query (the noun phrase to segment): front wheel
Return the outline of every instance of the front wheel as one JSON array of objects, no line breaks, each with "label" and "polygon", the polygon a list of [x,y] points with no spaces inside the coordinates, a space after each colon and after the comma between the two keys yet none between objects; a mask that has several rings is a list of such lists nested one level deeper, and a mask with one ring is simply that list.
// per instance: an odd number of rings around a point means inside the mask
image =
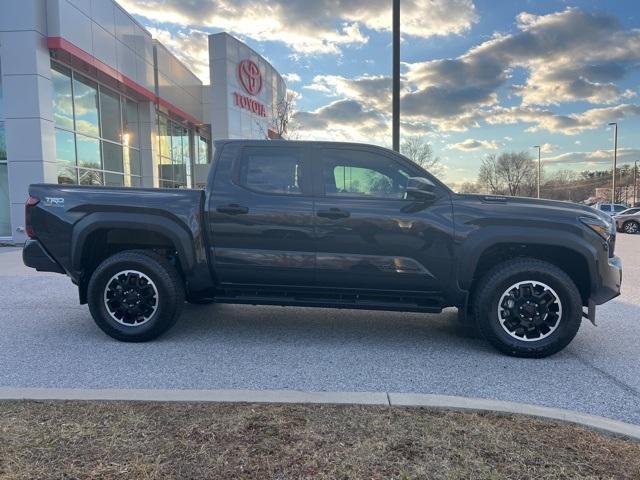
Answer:
[{"label": "front wheel", "polygon": [[495,267],[480,280],[479,289],[475,297],[474,312],[478,326],[483,336],[496,348],[506,354],[519,357],[540,358],[554,354],[568,345],[576,335],[581,323],[582,315],[582,302],[580,294],[572,279],[563,271],[551,263],[534,259],[521,258],[507,261]]},{"label": "front wheel", "polygon": [[623,231],[628,234],[635,234],[639,232],[640,230],[640,224],[637,222],[633,220],[629,221],[628,221],[623,224]]},{"label": "front wheel", "polygon": [[88,286],[88,301],[91,314],[99,328],[115,339],[128,342],[141,342],[151,340],[163,334],[174,325],[180,315],[185,297],[183,283],[176,269],[168,260],[153,252],[132,250],[118,253],[104,260],[93,273]]}]

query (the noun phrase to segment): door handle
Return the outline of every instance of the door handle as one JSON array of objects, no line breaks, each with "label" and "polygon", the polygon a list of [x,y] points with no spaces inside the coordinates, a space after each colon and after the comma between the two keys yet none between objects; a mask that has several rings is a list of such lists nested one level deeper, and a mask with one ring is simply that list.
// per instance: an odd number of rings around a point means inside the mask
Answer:
[{"label": "door handle", "polygon": [[236,204],[228,204],[230,205],[221,206],[216,208],[216,212],[220,213],[232,215],[245,214],[249,212],[249,208]]},{"label": "door handle", "polygon": [[350,212],[342,210],[338,208],[331,208],[328,210],[323,210],[317,211],[316,215],[319,217],[334,219],[346,218],[350,217]]}]

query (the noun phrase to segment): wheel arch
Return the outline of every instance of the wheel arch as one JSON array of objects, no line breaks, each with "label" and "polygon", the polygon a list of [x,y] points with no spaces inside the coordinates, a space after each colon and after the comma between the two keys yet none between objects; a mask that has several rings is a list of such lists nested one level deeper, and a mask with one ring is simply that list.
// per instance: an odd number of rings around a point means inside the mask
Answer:
[{"label": "wheel arch", "polygon": [[592,286],[596,280],[595,261],[597,257],[594,246],[578,235],[563,231],[544,231],[536,228],[521,232],[517,235],[509,234],[500,234],[495,231],[482,232],[478,237],[465,244],[458,265],[458,275],[460,288],[472,293],[478,281],[486,272],[499,263],[513,258],[526,257],[546,261],[559,267],[569,275],[579,289],[584,305],[588,303]]}]

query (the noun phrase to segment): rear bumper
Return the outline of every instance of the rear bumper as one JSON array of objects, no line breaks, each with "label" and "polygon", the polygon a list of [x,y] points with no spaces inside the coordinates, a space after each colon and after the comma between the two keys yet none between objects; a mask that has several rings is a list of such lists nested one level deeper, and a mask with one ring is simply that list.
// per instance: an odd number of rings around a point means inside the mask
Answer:
[{"label": "rear bumper", "polygon": [[23,262],[26,266],[30,267],[42,272],[51,272],[64,274],[66,273],[62,267],[49,255],[38,240],[28,239],[24,245],[22,254]]}]

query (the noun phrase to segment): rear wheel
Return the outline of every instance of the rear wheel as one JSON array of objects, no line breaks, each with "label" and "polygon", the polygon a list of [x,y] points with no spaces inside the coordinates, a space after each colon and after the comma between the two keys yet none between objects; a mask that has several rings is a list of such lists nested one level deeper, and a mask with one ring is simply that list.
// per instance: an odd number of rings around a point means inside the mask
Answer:
[{"label": "rear wheel", "polygon": [[625,233],[630,234],[635,234],[639,232],[640,230],[640,224],[633,220],[631,220],[624,223],[622,228]]},{"label": "rear wheel", "polygon": [[500,264],[486,274],[481,281],[475,298],[474,311],[478,326],[483,336],[497,349],[512,356],[538,358],[552,355],[567,346],[576,335],[581,323],[582,313],[582,301],[579,291],[569,276],[553,264],[535,259],[514,259]]},{"label": "rear wheel", "polygon": [[91,313],[96,323],[105,333],[118,340],[132,342],[141,342],[151,340],[161,335],[173,326],[179,317],[184,301],[184,290],[183,283],[176,269],[168,260],[153,252],[132,250],[116,254],[103,261],[93,273],[88,286],[88,302]]}]

